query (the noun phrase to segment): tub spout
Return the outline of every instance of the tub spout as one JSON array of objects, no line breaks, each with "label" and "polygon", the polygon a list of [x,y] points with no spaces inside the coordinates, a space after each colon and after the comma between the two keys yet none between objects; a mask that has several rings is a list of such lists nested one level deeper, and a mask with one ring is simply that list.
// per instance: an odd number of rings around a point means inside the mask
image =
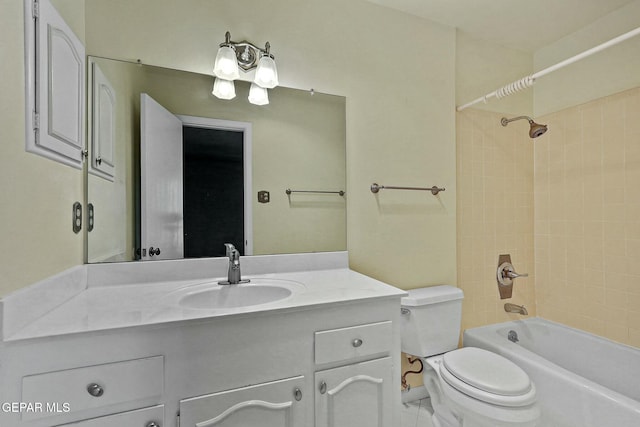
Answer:
[{"label": "tub spout", "polygon": [[504,308],[506,312],[513,313],[517,313],[523,315],[528,315],[528,312],[524,305],[518,305],[510,303],[505,303]]}]

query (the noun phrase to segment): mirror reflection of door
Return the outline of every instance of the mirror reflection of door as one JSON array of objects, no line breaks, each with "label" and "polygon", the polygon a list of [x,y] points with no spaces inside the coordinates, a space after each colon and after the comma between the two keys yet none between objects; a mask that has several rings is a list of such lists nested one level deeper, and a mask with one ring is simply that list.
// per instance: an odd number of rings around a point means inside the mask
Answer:
[{"label": "mirror reflection of door", "polygon": [[184,256],[188,258],[225,256],[224,243],[232,243],[244,256],[244,225],[243,135],[240,131],[183,126],[184,201]]},{"label": "mirror reflection of door", "polygon": [[191,257],[212,257],[225,255],[224,243],[233,243],[242,255],[252,255],[251,192],[251,123],[218,120],[187,116],[175,116],[146,94],[141,94],[141,216],[140,220],[141,258],[146,260]]},{"label": "mirror reflection of door", "polygon": [[141,237],[141,258],[146,260],[157,259],[174,259],[183,257],[183,231],[182,140],[182,121],[144,92],[141,96],[141,142],[140,146],[141,188],[140,200],[141,208],[140,233]]}]

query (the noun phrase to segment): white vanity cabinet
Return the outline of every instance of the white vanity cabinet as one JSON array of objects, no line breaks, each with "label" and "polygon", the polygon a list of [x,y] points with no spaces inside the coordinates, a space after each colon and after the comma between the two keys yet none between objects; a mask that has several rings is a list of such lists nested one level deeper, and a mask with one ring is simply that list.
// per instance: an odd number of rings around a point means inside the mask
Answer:
[{"label": "white vanity cabinet", "polygon": [[305,425],[305,414],[310,398],[303,390],[305,385],[303,375],[293,378],[196,397],[180,401],[180,427],[225,427],[248,426],[273,427],[289,427]]},{"label": "white vanity cabinet", "polygon": [[[315,427],[339,426],[360,427],[379,427],[392,426],[393,393],[398,391],[398,387],[394,387],[393,362],[390,356],[394,350],[393,321],[378,322],[316,332],[314,336],[315,346],[314,350],[316,366],[341,364],[345,366],[315,371]],[[358,360],[375,358],[362,362]]]},{"label": "white vanity cabinet", "polygon": [[62,425],[57,427],[161,427],[165,426],[164,419],[164,405],[158,405],[153,407],[106,416]]},{"label": "white vanity cabinet", "polygon": [[393,387],[393,366],[390,356],[379,359],[316,372],[315,377],[315,382],[317,386],[315,402],[315,427],[341,426],[358,427],[379,427],[392,426],[391,402],[393,402],[393,392],[399,393],[398,387]]},{"label": "white vanity cabinet", "polygon": [[[119,404],[133,405],[161,399],[163,394],[164,360],[162,356],[152,357],[70,369],[25,376],[22,380],[22,401],[43,404],[42,410],[29,411],[22,414],[22,420],[32,420],[51,416],[52,412],[69,413],[84,413],[89,417],[97,410]],[[46,404],[55,406],[44,407]]]},{"label": "white vanity cabinet", "polygon": [[[394,427],[400,424],[400,299],[405,293],[345,269],[281,275],[306,284],[298,302],[269,309],[200,315],[201,311],[159,305],[146,314],[133,310],[131,301],[105,309],[111,301],[121,301],[114,292],[129,291],[127,287],[101,288],[94,293],[89,290],[87,298],[101,302],[95,310],[87,310],[87,299],[77,297],[59,308],[59,312],[34,325],[31,336],[25,332],[0,342],[0,402],[50,403],[67,404],[62,410],[0,412],[0,427],[241,427]],[[80,325],[73,333],[62,333],[57,329],[47,336],[41,333],[52,324],[63,324],[75,308],[78,304],[77,323],[65,325],[70,329]],[[91,329],[87,325],[109,322],[114,326]],[[162,315],[163,321],[141,323]]]}]

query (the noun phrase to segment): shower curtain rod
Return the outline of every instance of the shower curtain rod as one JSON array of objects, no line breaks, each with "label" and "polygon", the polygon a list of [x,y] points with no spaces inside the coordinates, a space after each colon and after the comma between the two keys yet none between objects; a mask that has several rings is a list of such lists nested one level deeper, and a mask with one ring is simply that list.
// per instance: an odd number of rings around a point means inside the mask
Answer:
[{"label": "shower curtain rod", "polygon": [[528,76],[522,78],[498,89],[486,95],[461,106],[457,107],[457,111],[461,111],[471,106],[481,102],[486,103],[489,98],[495,97],[499,99],[517,92],[532,86],[537,78],[539,78],[564,67],[580,60],[640,34],[640,27],[637,28],[583,52],[549,67]]}]

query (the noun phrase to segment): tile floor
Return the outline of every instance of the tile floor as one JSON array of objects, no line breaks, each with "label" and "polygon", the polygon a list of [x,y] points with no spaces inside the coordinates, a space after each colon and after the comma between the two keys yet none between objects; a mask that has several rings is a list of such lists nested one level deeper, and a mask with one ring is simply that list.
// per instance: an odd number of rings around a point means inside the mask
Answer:
[{"label": "tile floor", "polygon": [[431,420],[431,406],[429,398],[403,404],[402,403],[401,416],[401,427],[433,427]]}]

